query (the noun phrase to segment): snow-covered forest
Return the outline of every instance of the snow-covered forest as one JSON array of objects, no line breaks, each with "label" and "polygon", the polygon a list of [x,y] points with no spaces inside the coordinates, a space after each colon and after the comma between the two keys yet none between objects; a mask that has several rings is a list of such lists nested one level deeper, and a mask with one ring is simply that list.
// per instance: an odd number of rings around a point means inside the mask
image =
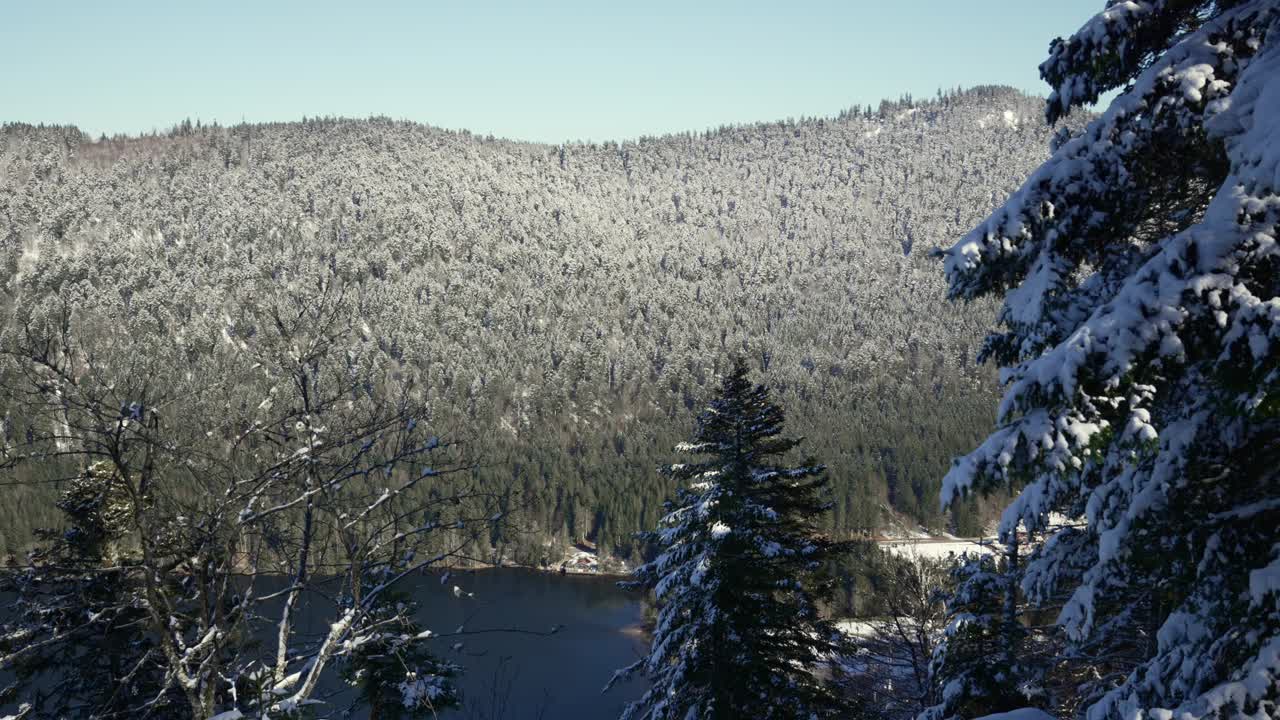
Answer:
[{"label": "snow-covered forest", "polygon": [[[239,308],[283,283],[304,298],[321,272],[343,279],[370,345],[411,382],[436,431],[464,445],[485,485],[520,491],[524,533],[507,538],[505,551],[526,564],[561,554],[543,542],[597,541],[606,552],[630,553],[633,533],[654,523],[671,488],[652,477],[734,352],[741,352],[771,385],[830,470],[838,507],[826,523],[842,532],[870,531],[883,523],[885,507],[932,527],[974,534],[980,522],[969,504],[940,516],[936,496],[949,459],[974,443],[991,417],[993,374],[971,362],[996,304],[950,305],[929,249],[968,229],[1046,156],[1050,132],[1041,121],[1040,101],[1005,88],[985,87],[854,109],[838,117],[745,126],[617,144],[552,146],[511,142],[377,118],[208,128],[184,123],[161,135],[92,139],[73,129],[5,125],[0,143],[0,302],[7,319],[1,340],[11,349],[24,322],[65,309],[100,332],[198,355],[212,342],[238,344],[256,331]],[[2,487],[4,544],[20,554],[35,528],[56,523],[47,484]],[[22,443],[29,422],[13,411],[3,418],[5,443]]]},{"label": "snow-covered forest", "polygon": [[[91,139],[71,127],[4,126],[0,171],[5,283],[0,288],[0,530],[13,557],[0,577],[0,704],[13,720],[42,717],[169,718],[434,717],[469,702],[457,685],[470,620],[444,634],[417,610],[424,575],[445,599],[475,599],[450,573],[488,564],[550,565],[571,542],[630,561],[634,651],[603,686],[604,695],[638,681],[620,716],[652,720],[1273,720],[1280,708],[1280,0],[1110,0],[1039,65],[1047,100],[991,85],[853,109],[841,115],[597,145],[520,143],[377,118],[223,127],[184,123],[161,135]],[[947,531],[977,535],[976,552],[942,554],[910,543]],[[497,629],[547,638],[565,626]],[[920,526],[882,549],[879,531]]]}]

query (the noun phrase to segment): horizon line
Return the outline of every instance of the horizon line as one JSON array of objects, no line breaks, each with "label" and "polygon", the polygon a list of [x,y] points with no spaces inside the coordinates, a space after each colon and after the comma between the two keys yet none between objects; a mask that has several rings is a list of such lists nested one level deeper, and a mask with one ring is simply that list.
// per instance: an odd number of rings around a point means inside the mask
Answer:
[{"label": "horizon line", "polygon": [[888,103],[899,103],[909,96],[913,104],[933,103],[943,97],[961,96],[985,89],[1015,92],[1027,99],[1045,100],[1047,95],[1011,85],[979,83],[965,87],[938,88],[937,93],[919,99],[907,91],[896,98],[882,98],[875,104],[849,104],[834,113],[778,117],[771,120],[756,120],[677,130],[632,136],[623,138],[546,140],[516,138],[464,127],[448,127],[421,120],[376,113],[360,116],[338,115],[303,115],[297,119],[248,121],[243,116],[239,122],[224,124],[216,118],[206,121],[201,118],[188,117],[174,122],[164,129],[153,125],[151,129],[134,132],[94,133],[85,130],[75,123],[35,122],[20,120],[0,120],[0,127],[25,126],[41,129],[75,129],[88,137],[90,143],[135,140],[171,136],[188,123],[191,127],[233,129],[244,127],[299,124],[312,121],[345,122],[364,122],[378,120],[388,120],[394,123],[420,126],[434,130],[515,144],[552,146],[625,144],[691,135],[703,135],[726,130],[814,121],[842,120],[852,111],[878,107]]}]

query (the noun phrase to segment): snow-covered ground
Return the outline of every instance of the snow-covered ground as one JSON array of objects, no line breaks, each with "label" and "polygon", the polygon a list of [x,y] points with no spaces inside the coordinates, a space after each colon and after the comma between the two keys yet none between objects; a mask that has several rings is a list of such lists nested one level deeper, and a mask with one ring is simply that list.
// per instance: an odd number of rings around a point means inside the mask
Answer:
[{"label": "snow-covered ground", "polygon": [[1033,708],[1024,708],[1016,710],[985,716],[976,720],[1055,720],[1055,718],[1047,713],[1041,710]]},{"label": "snow-covered ground", "polygon": [[547,570],[571,574],[603,574],[614,575],[629,574],[632,569],[625,562],[613,557],[605,557],[602,561],[596,548],[588,544],[574,544],[569,547],[564,557],[546,567]]},{"label": "snow-covered ground", "polygon": [[[896,523],[881,531],[877,544],[882,550],[900,557],[941,560],[957,558],[966,553],[975,554],[994,554],[999,546],[995,537],[971,538],[962,538],[946,532],[933,533],[920,526],[910,526],[904,523]],[[596,549],[587,542],[570,546],[562,558],[545,567],[547,570],[569,574],[626,574],[631,572],[631,567],[615,558],[608,557],[602,562]],[[1057,514],[1050,516],[1050,525],[1070,525],[1076,522]]]},{"label": "snow-covered ground", "polygon": [[944,538],[912,538],[883,540],[879,542],[880,548],[885,551],[901,557],[937,559],[945,559],[951,557],[958,557],[965,553],[990,554],[994,552],[991,546],[978,539],[964,539],[951,536]]},{"label": "snow-covered ground", "polygon": [[852,637],[873,637],[876,633],[878,623],[875,621],[858,619],[846,618],[835,621],[835,626],[842,634]]},{"label": "snow-covered ground", "polygon": [[[879,547],[898,556],[934,559],[945,559],[949,557],[958,557],[964,553],[993,554],[997,552],[1000,544],[996,537],[996,525],[989,526],[984,537],[963,538],[946,532],[932,532],[921,526],[909,524],[901,516],[889,513],[889,527],[880,532]],[[1049,513],[1048,524],[1050,528],[1082,525],[1084,520],[1071,518],[1057,513]],[[1036,545],[1043,539],[1043,535],[1037,534],[1030,539],[1030,546]]]},{"label": "snow-covered ground", "polygon": [[557,569],[562,569],[567,573],[598,573],[600,569],[598,553],[576,546],[571,546],[565,558],[557,565]]}]

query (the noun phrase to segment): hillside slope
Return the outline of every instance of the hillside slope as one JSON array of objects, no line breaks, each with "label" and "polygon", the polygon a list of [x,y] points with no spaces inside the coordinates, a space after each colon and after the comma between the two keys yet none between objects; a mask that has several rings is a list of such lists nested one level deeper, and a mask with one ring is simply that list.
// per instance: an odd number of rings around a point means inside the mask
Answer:
[{"label": "hillside slope", "polygon": [[[770,384],[814,455],[830,466],[837,495],[834,525],[848,531],[875,526],[885,505],[932,526],[974,526],[964,507],[955,519],[938,516],[936,489],[951,456],[972,446],[992,418],[994,378],[971,362],[994,307],[954,308],[943,299],[943,280],[927,250],[966,231],[1046,156],[1050,132],[1041,122],[1041,100],[1001,88],[980,88],[921,103],[888,103],[833,118],[762,124],[615,144],[551,146],[498,140],[383,119],[319,120],[228,128],[181,125],[165,135],[92,141],[73,129],[6,125],[0,135],[0,304],[7,316],[64,301],[105,318],[132,337],[181,343],[200,332],[241,333],[227,312],[262,279],[276,280],[302,265],[324,266],[351,282],[369,334],[430,402],[439,431],[467,440],[484,482],[521,488],[526,525],[543,539],[591,538],[608,551],[627,552],[631,531],[652,524],[669,489],[653,470],[681,438],[730,353],[744,353]],[[16,516],[2,523],[11,546],[49,519],[46,487],[5,488]],[[526,539],[518,550],[530,559],[544,551]]]}]

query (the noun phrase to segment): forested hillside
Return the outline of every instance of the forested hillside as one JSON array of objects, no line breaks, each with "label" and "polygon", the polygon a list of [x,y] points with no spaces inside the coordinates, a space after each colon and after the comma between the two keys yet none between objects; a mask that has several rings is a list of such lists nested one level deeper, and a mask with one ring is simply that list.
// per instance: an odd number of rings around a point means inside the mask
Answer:
[{"label": "forested hillside", "polygon": [[[494,139],[391,120],[322,120],[230,127],[183,124],[162,135],[93,140],[74,129],[6,125],[0,135],[0,292],[6,348],[25,324],[67,307],[108,334],[195,355],[214,340],[236,346],[258,330],[236,310],[272,282],[298,286],[317,271],[341,278],[363,322],[364,340],[395,365],[410,390],[429,404],[433,430],[465,444],[483,483],[519,490],[523,538],[509,538],[521,560],[537,561],[544,540],[594,539],[606,550],[628,553],[633,531],[653,525],[671,489],[654,469],[665,463],[734,353],[742,353],[790,413],[789,425],[830,469],[837,529],[850,532],[879,526],[887,506],[930,526],[972,531],[976,522],[972,505],[938,515],[938,485],[953,456],[975,444],[992,420],[994,376],[971,361],[996,309],[992,299],[952,307],[928,249],[968,230],[1047,156],[1050,134],[1041,119],[1042,101],[1004,88],[978,88],[922,102],[905,99],[824,119],[778,122],[619,143],[552,146]],[[54,523],[54,470],[4,487],[3,543],[22,549],[33,528]],[[11,412],[3,415],[3,444],[19,446],[33,429]]]}]

